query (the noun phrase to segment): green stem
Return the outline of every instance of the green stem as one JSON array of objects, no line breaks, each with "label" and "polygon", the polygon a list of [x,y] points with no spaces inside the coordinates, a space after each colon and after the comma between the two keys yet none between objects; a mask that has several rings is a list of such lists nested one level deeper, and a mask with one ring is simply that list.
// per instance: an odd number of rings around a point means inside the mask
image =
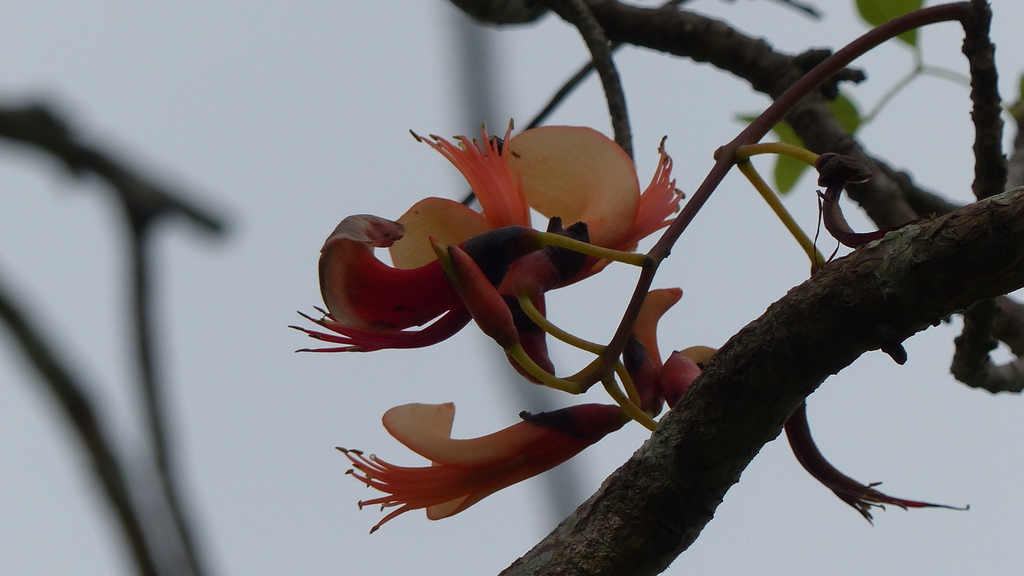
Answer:
[{"label": "green stem", "polygon": [[750,157],[761,154],[775,154],[788,156],[814,167],[818,159],[818,155],[804,148],[783,142],[772,142],[768,143],[762,143],[740,146],[736,152],[736,159],[738,163],[749,159]]},{"label": "green stem", "polygon": [[553,324],[537,310],[529,296],[525,295],[519,295],[518,300],[521,308],[533,322],[543,330],[557,339],[565,343],[580,349],[599,355],[604,352],[604,346],[583,339],[569,333]]},{"label": "green stem", "polygon": [[635,384],[622,362],[618,362],[616,365],[615,370],[622,382],[626,393],[631,403],[639,407],[641,404],[641,400]]},{"label": "green stem", "polygon": [[606,391],[612,398],[626,413],[629,416],[653,432],[657,427],[657,423],[648,415],[641,410],[626,397],[618,387],[614,378],[610,376],[602,379],[602,383]]},{"label": "green stem", "polygon": [[579,383],[558,378],[548,372],[533,361],[519,343],[517,343],[504,351],[519,363],[530,375],[535,377],[544,385],[565,392],[572,394],[578,394],[582,393],[584,389]]},{"label": "green stem", "polygon": [[645,254],[615,250],[598,246],[553,233],[542,232],[538,234],[542,244],[560,247],[599,258],[630,264],[639,267],[643,265],[647,257]]},{"label": "green stem", "polygon": [[748,161],[744,161],[737,164],[739,169],[747,178],[768,204],[790,233],[798,242],[812,262],[812,266],[816,269],[825,263],[825,259],[817,249],[812,241],[803,231],[789,213],[774,192],[761,177],[752,164]]},{"label": "green stem", "polygon": [[921,73],[948,80],[961,85],[969,87],[970,85],[970,78],[967,76],[955,71],[943,67],[927,65],[921,65]]}]

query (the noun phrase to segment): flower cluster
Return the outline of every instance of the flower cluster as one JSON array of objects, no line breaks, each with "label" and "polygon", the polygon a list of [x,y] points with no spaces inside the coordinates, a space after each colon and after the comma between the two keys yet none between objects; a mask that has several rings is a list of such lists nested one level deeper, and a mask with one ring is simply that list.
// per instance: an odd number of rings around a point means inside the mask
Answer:
[{"label": "flower cluster", "polygon": [[[312,351],[353,352],[430,346],[449,338],[472,320],[505,350],[513,366],[529,380],[574,393],[583,392],[580,375],[558,378],[546,348],[548,333],[598,354],[604,348],[566,334],[546,320],[545,293],[596,274],[614,260],[640,265],[646,257],[632,253],[640,240],[670,223],[682,197],[671,177],[672,161],[661,145],[659,162],[650,186],[641,191],[632,160],[611,140],[588,127],[542,127],[497,139],[483,131],[479,140],[413,136],[442,154],[463,174],[480,204],[480,212],[446,198],[425,198],[395,221],[365,214],[346,217],[323,244],[319,266],[321,291],[326,308],[320,318],[305,316],[325,330],[298,329],[331,346]],[[359,504],[395,508],[375,528],[405,511],[424,508],[429,518],[438,519],[460,512],[489,494],[555,466],[634,418],[650,424],[666,399],[671,405],[700,372],[673,367],[680,362],[670,359],[663,370],[653,337],[659,317],[682,296],[680,289],[653,291],[636,325],[628,358],[645,357],[638,365],[619,363],[618,375],[626,391],[622,392],[614,378],[604,382],[618,405],[584,404],[542,414],[521,413],[522,421],[497,433],[467,441],[450,438],[455,406],[410,404],[390,409],[383,418],[386,429],[398,440],[433,463],[421,468],[400,467],[357,450],[342,449],[353,465],[352,475],[385,495]],[[549,220],[544,231],[531,228],[531,208]],[[375,248],[390,249],[391,266],[376,257]],[[659,374],[674,374],[662,383]]]},{"label": "flower cluster", "polygon": [[[330,346],[317,352],[365,352],[390,348],[418,348],[440,343],[472,321],[504,350],[511,364],[529,381],[579,395],[599,379],[616,405],[584,404],[541,414],[521,413],[521,423],[476,439],[451,439],[455,405],[408,404],[390,409],[382,419],[390,435],[432,463],[424,467],[403,467],[357,450],[339,448],[352,463],[351,475],[384,495],[359,503],[392,509],[370,532],[404,512],[423,508],[431,520],[459,513],[493,492],[553,468],[633,419],[653,430],[658,413],[678,403],[717,351],[700,346],[673,352],[663,362],[657,343],[657,322],[683,295],[679,288],[651,290],[646,296],[612,375],[594,375],[606,348],[563,331],[546,318],[545,293],[597,274],[613,260],[643,266],[647,256],[633,253],[641,239],[669,224],[682,198],[671,178],[672,162],[661,144],[659,165],[649,186],[642,193],[632,161],[612,140],[589,128],[544,126],[511,137],[511,126],[503,139],[481,132],[481,140],[415,137],[443,155],[464,175],[481,207],[480,213],[451,199],[422,199],[395,221],[365,214],[344,218],[324,243],[319,263],[320,287],[326,309],[320,319],[303,315],[326,331],[295,327]],[[785,426],[796,458],[812,475],[870,520],[869,508],[886,503],[908,508],[935,505],[890,497],[845,476],[828,463],[813,444],[802,408]],[[854,233],[843,219],[836,200],[843,185],[867,177],[843,157],[825,155],[818,159],[826,227],[839,239],[855,246],[878,235]],[[597,359],[575,375],[558,377],[548,353],[547,335],[596,355]],[[531,208],[549,219],[544,231],[531,228]],[[816,266],[824,261],[802,233],[798,236]],[[375,248],[389,248],[392,265],[377,259]],[[753,145],[747,151],[757,154],[764,145]]]}]

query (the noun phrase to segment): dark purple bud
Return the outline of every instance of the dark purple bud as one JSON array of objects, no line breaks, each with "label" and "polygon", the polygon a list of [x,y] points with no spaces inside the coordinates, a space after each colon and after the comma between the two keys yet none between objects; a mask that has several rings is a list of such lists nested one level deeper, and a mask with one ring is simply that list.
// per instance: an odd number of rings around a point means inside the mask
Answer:
[{"label": "dark purple bud", "polygon": [[870,170],[852,157],[833,153],[826,153],[819,156],[815,167],[819,173],[818,185],[828,188],[836,187],[840,189],[848,183],[861,183],[867,181],[872,175]]}]

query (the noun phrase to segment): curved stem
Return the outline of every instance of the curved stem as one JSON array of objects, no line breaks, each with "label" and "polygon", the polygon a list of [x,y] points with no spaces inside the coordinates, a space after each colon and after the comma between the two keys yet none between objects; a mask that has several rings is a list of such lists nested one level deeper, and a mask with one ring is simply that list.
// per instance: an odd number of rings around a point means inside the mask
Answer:
[{"label": "curved stem", "polygon": [[940,66],[922,65],[921,68],[921,73],[932,76],[945,79],[958,84],[968,87],[970,86],[970,77],[955,71]]},{"label": "curved stem", "polygon": [[573,239],[562,235],[546,232],[542,232],[537,235],[543,245],[557,246],[594,257],[630,264],[638,267],[643,266],[647,256],[643,254],[634,252],[626,252],[603,247]]},{"label": "curved stem", "polygon": [[812,152],[804,148],[783,142],[771,142],[767,143],[760,143],[741,146],[736,150],[736,158],[738,162],[744,161],[755,155],[766,154],[775,154],[788,156],[805,163],[813,167],[815,166],[819,155]]},{"label": "curved stem", "polygon": [[633,419],[653,432],[657,428],[657,424],[650,416],[645,413],[636,405],[629,400],[618,387],[616,381],[609,376],[602,379],[602,383],[606,391],[619,406]]},{"label": "curved stem", "polygon": [[970,16],[972,8],[967,1],[925,8],[894,19],[870,30],[826,59],[796,82],[732,141],[720,149],[714,166],[649,253],[631,300],[612,339],[602,356],[601,368],[594,376],[608,373],[622,353],[627,339],[660,264],[669,254],[672,247],[735,163],[735,153],[740,146],[756,143],[806,96],[858,57],[882,43],[906,31],[930,24],[946,21],[962,21]]},{"label": "curved stem", "polygon": [[565,392],[572,394],[581,394],[584,390],[580,383],[558,378],[548,372],[543,368],[536,364],[525,351],[520,344],[516,344],[504,351],[519,363],[530,375],[535,377],[544,385]]},{"label": "curved stem", "polygon": [[589,352],[600,355],[604,350],[604,346],[583,339],[569,333],[550,322],[534,305],[531,299],[526,295],[519,295],[518,299],[520,306],[529,318],[543,330],[557,339],[565,343]]}]

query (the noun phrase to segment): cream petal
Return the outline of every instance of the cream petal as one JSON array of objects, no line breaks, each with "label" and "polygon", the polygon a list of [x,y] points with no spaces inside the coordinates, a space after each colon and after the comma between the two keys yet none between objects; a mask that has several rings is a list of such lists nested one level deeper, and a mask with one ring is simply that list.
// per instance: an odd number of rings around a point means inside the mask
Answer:
[{"label": "cream petal", "polygon": [[561,217],[566,225],[582,220],[588,224],[591,244],[615,248],[628,233],[637,211],[640,190],[633,162],[616,143],[593,129],[581,127],[551,126],[528,130],[512,138],[506,145],[512,153],[512,165],[522,179],[526,198],[531,207],[548,217]]},{"label": "cream petal", "polygon": [[698,345],[681,350],[680,353],[688,358],[692,361],[698,364],[706,364],[717,351],[717,349],[706,346]]},{"label": "cream petal", "polygon": [[472,439],[451,439],[450,434],[455,408],[452,403],[438,405],[416,404],[403,405],[387,410],[382,419],[384,426],[393,437],[413,451],[436,463],[458,466],[487,466],[513,457],[545,433],[546,429],[521,422],[489,435]]},{"label": "cream petal", "polygon": [[466,495],[444,503],[425,508],[427,518],[431,520],[437,520],[449,517],[463,510],[463,504],[470,495]]},{"label": "cream petal", "polygon": [[430,197],[417,202],[397,220],[404,228],[404,237],[392,245],[389,251],[395,268],[408,269],[420,267],[436,259],[429,241],[430,236],[447,246],[458,244],[476,235],[490,230],[491,226],[482,215],[458,202],[442,198]]},{"label": "cream petal", "polygon": [[340,222],[330,236],[326,240],[322,251],[327,249],[331,245],[340,240],[349,240],[367,245],[367,247],[388,247],[403,237],[404,233],[402,224],[372,215],[364,214],[359,214],[346,217]]}]

